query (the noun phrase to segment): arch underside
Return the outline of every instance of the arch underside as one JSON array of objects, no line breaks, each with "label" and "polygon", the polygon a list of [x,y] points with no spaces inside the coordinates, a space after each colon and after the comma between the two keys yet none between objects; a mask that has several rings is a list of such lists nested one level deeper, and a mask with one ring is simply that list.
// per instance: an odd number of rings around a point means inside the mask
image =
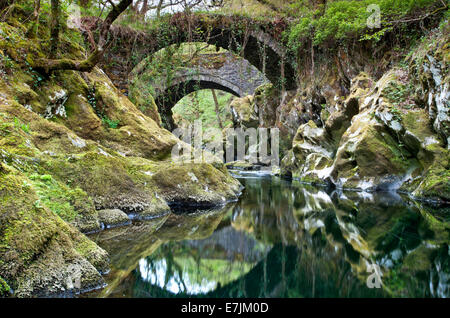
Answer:
[{"label": "arch underside", "polygon": [[172,107],[176,105],[178,101],[182,99],[185,96],[195,91],[206,89],[214,89],[224,91],[230,93],[235,96],[240,97],[240,93],[238,89],[228,86],[226,86],[219,82],[208,80],[201,80],[191,79],[171,86],[154,99],[155,101],[162,119],[163,126],[170,131],[173,131],[176,127],[172,115]]}]

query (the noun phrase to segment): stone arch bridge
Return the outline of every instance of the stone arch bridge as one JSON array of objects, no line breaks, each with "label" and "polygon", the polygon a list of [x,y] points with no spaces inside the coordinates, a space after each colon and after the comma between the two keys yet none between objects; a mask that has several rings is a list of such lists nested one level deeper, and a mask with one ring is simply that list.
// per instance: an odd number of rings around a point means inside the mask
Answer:
[{"label": "stone arch bridge", "polygon": [[[147,60],[142,61],[130,75],[130,79],[139,79],[139,85],[148,87],[152,90],[152,94],[154,98],[165,127],[172,131],[175,127],[172,116],[172,107],[183,97],[194,91],[202,89],[215,89],[224,91],[239,97],[249,95],[253,95],[257,87],[268,82],[267,78],[252,65],[248,61],[228,52],[220,53],[208,53],[196,54],[194,58],[189,56],[186,61],[177,67],[174,72],[169,75],[165,72],[155,76],[155,70],[151,63]],[[131,85],[136,81],[130,81]]]},{"label": "stone arch bridge", "polygon": [[[145,31],[139,31],[119,26],[113,26],[110,31],[110,47],[101,66],[120,89],[127,90],[127,79],[134,68],[144,59],[156,52],[171,45],[189,42],[205,42],[218,48],[222,48],[234,53],[246,60],[264,74],[269,81],[281,88],[290,89],[295,88],[293,59],[289,55],[286,49],[281,43],[281,34],[287,28],[287,23],[281,20],[262,21],[236,15],[230,16],[205,13],[174,13],[176,14],[163,16],[163,21]],[[82,19],[84,29],[95,32],[98,28],[100,20],[92,17]]]}]

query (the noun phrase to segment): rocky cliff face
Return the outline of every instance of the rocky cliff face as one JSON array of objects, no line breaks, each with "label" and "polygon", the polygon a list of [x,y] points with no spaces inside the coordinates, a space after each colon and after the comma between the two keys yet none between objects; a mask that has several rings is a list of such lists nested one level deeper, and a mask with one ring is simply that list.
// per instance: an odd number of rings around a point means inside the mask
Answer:
[{"label": "rocky cliff face", "polygon": [[[301,111],[297,117],[308,116],[310,121],[300,125],[292,142],[292,148],[282,161],[282,173],[299,178],[304,181],[329,184],[341,188],[370,191],[381,190],[397,190],[406,191],[417,197],[438,201],[450,201],[450,154],[448,140],[449,99],[448,54],[448,32],[435,30],[434,35],[428,38],[418,47],[414,49],[404,65],[391,67],[377,80],[367,73],[363,72],[352,78],[349,94],[343,96],[336,93],[334,101],[330,106],[327,98],[320,113],[316,110],[311,117],[308,111]],[[298,104],[295,96],[291,103]],[[286,126],[291,126],[291,121],[287,121]]]},{"label": "rocky cliff face", "polygon": [[347,53],[339,49],[333,66],[323,60],[316,65],[315,72],[305,73],[297,90],[283,93],[263,94],[271,91],[261,86],[255,95],[235,100],[231,106],[235,125],[247,127],[280,127],[281,145],[289,145],[280,151],[285,154],[281,162],[281,173],[305,181],[361,191],[392,190],[406,191],[416,197],[436,201],[450,201],[449,103],[449,68],[448,26],[433,31],[403,59],[386,54],[391,62],[375,61],[359,52]]}]

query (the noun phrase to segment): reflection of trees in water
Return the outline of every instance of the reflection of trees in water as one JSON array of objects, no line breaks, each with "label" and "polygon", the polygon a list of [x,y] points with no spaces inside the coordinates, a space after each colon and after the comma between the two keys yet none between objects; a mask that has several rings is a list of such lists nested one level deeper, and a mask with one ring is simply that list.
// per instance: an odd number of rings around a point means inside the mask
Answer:
[{"label": "reflection of trees in water", "polygon": [[[330,279],[324,286],[317,281],[327,282],[318,276],[340,277],[341,296],[345,296],[355,288],[351,283],[345,284],[345,280],[358,280],[365,285],[367,264],[375,263],[382,266],[386,291],[393,295],[404,296],[432,296],[449,294],[450,272],[448,257],[449,228],[448,223],[440,223],[446,220],[442,213],[438,213],[415,202],[404,200],[396,194],[372,194],[351,192],[345,193],[334,192],[330,194],[317,188],[287,184],[281,185],[283,181],[279,179],[273,181],[267,179],[260,182],[250,179],[244,179],[246,195],[253,199],[242,201],[235,207],[233,214],[233,226],[239,229],[249,231],[257,239],[272,243],[279,241],[298,247],[303,258],[298,263],[299,271],[309,267],[310,274],[311,295],[317,295],[318,289],[328,285],[328,293],[333,291]],[[258,201],[265,201],[265,204],[258,205]],[[438,259],[439,254],[444,261]],[[305,282],[299,278],[298,282]]]},{"label": "reflection of trees in water", "polygon": [[[195,295],[190,295],[183,292],[176,294],[172,293],[167,289],[156,284],[149,284],[143,280],[140,274],[135,272],[136,278],[133,297],[145,297],[149,295],[156,297],[279,297],[340,297],[344,296],[353,297],[370,297],[383,295],[379,290],[372,290],[367,288],[357,280],[346,281],[346,275],[326,275],[330,272],[322,270],[329,264],[321,263],[319,267],[310,262],[309,252],[301,250],[296,247],[276,244],[270,251],[264,259],[259,262],[246,274],[228,284],[218,287],[212,291]],[[350,270],[349,264],[342,263],[346,266],[344,274]]]}]

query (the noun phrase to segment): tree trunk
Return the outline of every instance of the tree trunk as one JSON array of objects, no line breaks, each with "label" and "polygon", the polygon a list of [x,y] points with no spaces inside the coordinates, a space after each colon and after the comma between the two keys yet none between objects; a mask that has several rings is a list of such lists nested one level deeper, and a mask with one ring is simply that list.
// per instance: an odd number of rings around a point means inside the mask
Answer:
[{"label": "tree trunk", "polygon": [[223,130],[223,125],[222,121],[220,117],[220,109],[217,97],[214,89],[211,89],[211,91],[214,101],[215,105],[215,109],[217,117],[217,119],[220,129]]},{"label": "tree trunk", "polygon": [[33,37],[36,35],[39,22],[40,6],[40,0],[34,0],[34,6],[33,19],[31,25],[27,31],[26,34],[27,37]]},{"label": "tree trunk", "polygon": [[37,24],[39,19],[40,5],[40,0],[35,0],[34,3],[34,19]]},{"label": "tree trunk", "polygon": [[60,4],[59,0],[51,0],[51,25],[50,54],[50,58],[54,59],[57,55],[58,46],[59,42],[60,24]]},{"label": "tree trunk", "polygon": [[140,14],[144,20],[146,14],[148,10],[148,0],[144,0],[141,10]]},{"label": "tree trunk", "polygon": [[164,0],[159,0],[156,13],[157,14],[157,18],[160,18],[160,14],[161,14],[162,7]]}]

